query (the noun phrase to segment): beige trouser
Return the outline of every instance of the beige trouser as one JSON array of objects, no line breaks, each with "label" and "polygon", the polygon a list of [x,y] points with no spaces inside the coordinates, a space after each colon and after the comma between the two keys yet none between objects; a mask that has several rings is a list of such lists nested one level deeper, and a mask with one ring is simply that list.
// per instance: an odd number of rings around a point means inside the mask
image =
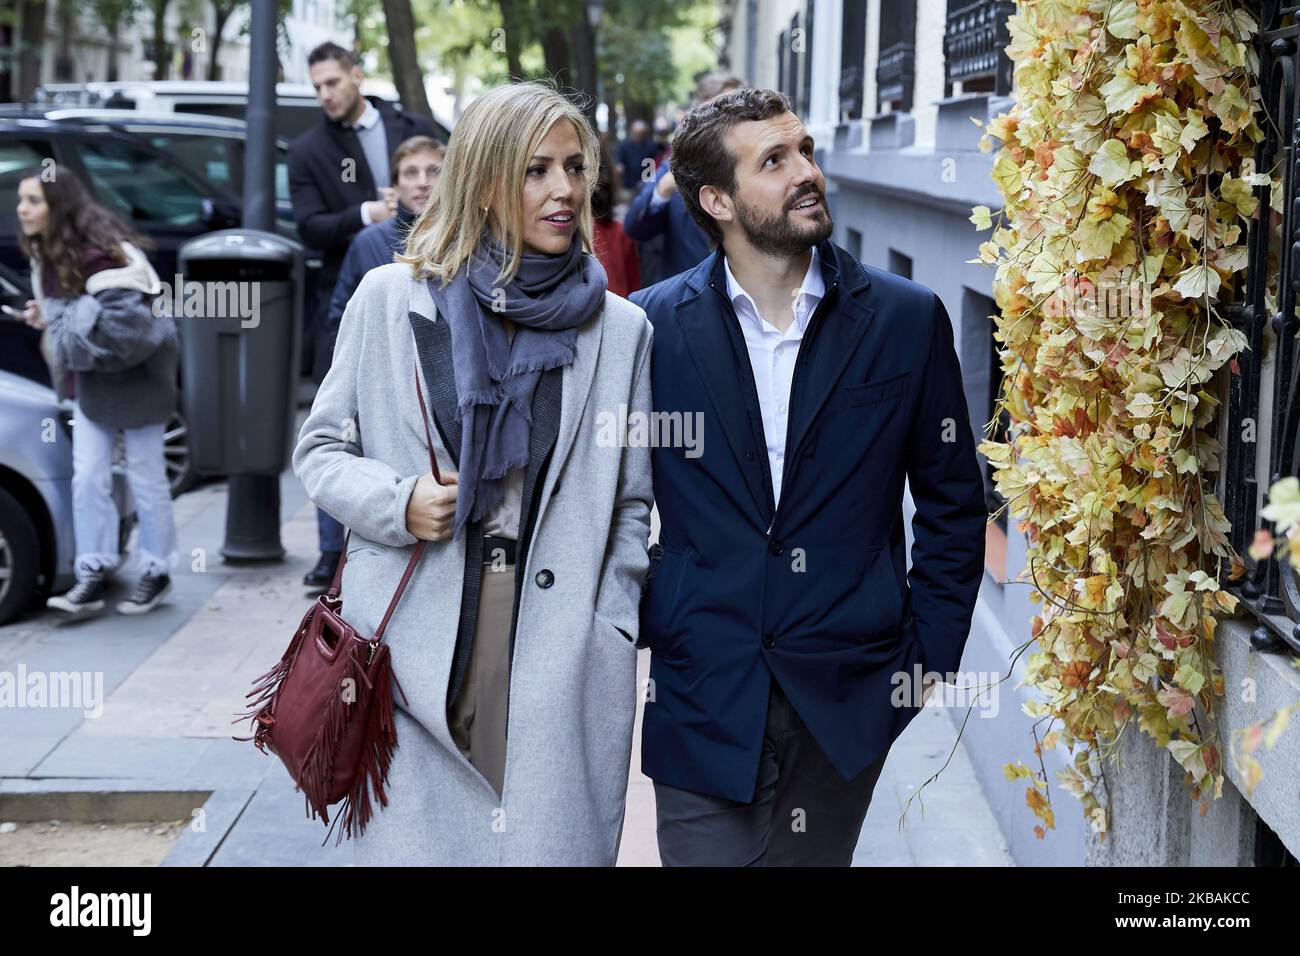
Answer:
[{"label": "beige trouser", "polygon": [[449,727],[454,741],[472,765],[481,772],[498,794],[502,794],[506,755],[510,652],[510,634],[514,595],[515,569],[512,564],[494,571],[491,564],[485,563],[482,568],[479,602],[473,646],[462,684],[449,712]]}]

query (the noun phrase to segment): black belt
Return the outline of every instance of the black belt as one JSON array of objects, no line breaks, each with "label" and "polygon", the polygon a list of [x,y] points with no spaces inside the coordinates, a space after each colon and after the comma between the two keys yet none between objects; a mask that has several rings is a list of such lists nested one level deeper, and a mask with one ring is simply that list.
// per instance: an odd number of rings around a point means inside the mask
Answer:
[{"label": "black belt", "polygon": [[516,540],[484,534],[483,543],[483,552],[482,563],[491,564],[504,558],[505,564],[513,566],[516,562],[516,550],[517,544]]}]

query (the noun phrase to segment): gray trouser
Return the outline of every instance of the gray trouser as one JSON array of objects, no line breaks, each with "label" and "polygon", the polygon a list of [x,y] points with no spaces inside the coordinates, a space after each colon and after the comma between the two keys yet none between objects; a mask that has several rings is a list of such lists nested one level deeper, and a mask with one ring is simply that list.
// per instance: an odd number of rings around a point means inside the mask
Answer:
[{"label": "gray trouser", "polygon": [[515,566],[511,564],[496,570],[486,562],[482,568],[479,602],[474,638],[466,673],[449,713],[449,728],[457,746],[474,767],[481,772],[500,796],[503,790],[506,755],[510,658],[510,634],[514,598]]},{"label": "gray trouser", "polygon": [[663,866],[849,866],[871,799],[888,751],[848,782],[831,765],[776,682],[772,681],[755,795],[749,803],[682,790],[655,782],[658,844]]}]

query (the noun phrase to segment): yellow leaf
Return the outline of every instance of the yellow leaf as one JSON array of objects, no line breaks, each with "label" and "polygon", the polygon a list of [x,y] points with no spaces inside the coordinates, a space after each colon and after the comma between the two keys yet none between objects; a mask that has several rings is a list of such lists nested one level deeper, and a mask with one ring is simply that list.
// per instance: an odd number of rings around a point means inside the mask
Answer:
[{"label": "yellow leaf", "polygon": [[1141,162],[1128,159],[1128,150],[1124,143],[1113,138],[1106,141],[1093,157],[1088,167],[1088,171],[1098,176],[1104,184],[1111,187],[1127,182],[1141,173]]},{"label": "yellow leaf", "polygon": [[1270,724],[1264,738],[1265,746],[1271,751],[1277,740],[1284,731],[1288,725],[1291,711],[1291,707],[1285,707],[1278,710]]},{"label": "yellow leaf", "polygon": [[1136,39],[1141,35],[1137,22],[1138,13],[1137,0],[1114,0],[1106,11],[1106,30],[1119,39]]}]

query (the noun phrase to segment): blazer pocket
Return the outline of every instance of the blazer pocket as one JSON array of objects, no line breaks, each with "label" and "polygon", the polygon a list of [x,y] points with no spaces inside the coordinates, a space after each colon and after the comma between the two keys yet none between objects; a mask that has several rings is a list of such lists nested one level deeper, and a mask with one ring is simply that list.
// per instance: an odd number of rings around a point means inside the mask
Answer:
[{"label": "blazer pocket", "polygon": [[847,386],[839,390],[844,407],[862,407],[896,399],[903,394],[910,376],[909,371],[886,379]]},{"label": "blazer pocket", "polygon": [[687,562],[692,552],[688,549],[674,550],[660,548],[660,556],[647,583],[642,603],[641,626],[642,643],[646,646],[652,646],[662,638],[671,634],[675,623],[679,616],[680,593]]},{"label": "blazer pocket", "polygon": [[613,636],[621,643],[630,649],[635,652],[636,648],[636,641],[624,629],[615,624],[607,618],[598,613],[594,615],[596,623],[608,629],[613,632]]}]

